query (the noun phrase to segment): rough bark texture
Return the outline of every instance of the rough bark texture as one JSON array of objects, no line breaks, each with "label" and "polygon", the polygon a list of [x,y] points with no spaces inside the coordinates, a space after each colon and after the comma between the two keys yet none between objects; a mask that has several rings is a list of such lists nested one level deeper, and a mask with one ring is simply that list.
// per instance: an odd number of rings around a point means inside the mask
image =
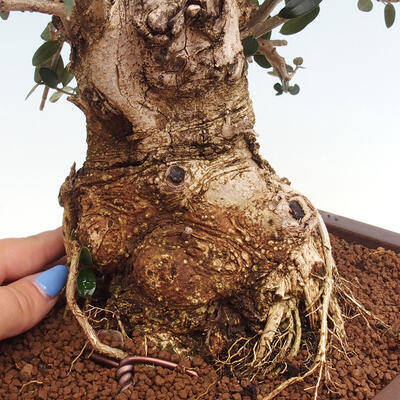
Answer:
[{"label": "rough bark texture", "polygon": [[325,319],[324,337],[326,330],[327,309],[340,322],[340,314],[335,301],[330,299],[334,269],[327,266],[326,245],[320,237],[318,213],[308,200],[290,187],[286,179],[280,179],[269,165],[259,157],[253,129],[254,117],[247,89],[246,64],[240,41],[240,29],[251,15],[252,7],[247,1],[224,0],[204,0],[193,2],[162,0],[133,1],[117,0],[113,2],[78,1],[71,21],[57,19],[56,23],[72,45],[72,68],[79,82],[79,96],[73,100],[87,115],[87,160],[79,171],[72,170],[60,192],[60,203],[65,207],[64,232],[68,252],[71,257],[76,244],[90,248],[96,266],[105,273],[113,275],[109,307],[118,308],[128,332],[135,326],[162,344],[211,353],[215,357],[224,353],[234,341],[238,344],[237,354],[250,348],[258,341],[255,360],[265,360],[268,356],[280,361],[296,353],[304,326],[318,333],[320,321]]}]

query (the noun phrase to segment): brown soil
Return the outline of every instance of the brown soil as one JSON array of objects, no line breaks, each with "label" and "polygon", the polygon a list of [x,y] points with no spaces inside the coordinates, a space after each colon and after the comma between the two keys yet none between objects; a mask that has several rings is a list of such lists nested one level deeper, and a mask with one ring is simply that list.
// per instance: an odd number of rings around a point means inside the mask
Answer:
[{"label": "brown soil", "polygon": [[[190,367],[198,371],[199,377],[193,378],[186,375],[181,371],[172,371],[164,368],[140,365],[135,366],[134,384],[122,394],[115,378],[115,369],[99,365],[81,355],[77,358],[85,343],[85,338],[69,312],[64,313],[64,306],[62,301],[43,323],[22,336],[0,342],[0,399],[8,400],[19,399],[119,399],[161,400],[166,399],[217,399],[248,400],[261,399],[263,393],[283,379],[302,371],[306,362],[307,351],[304,347],[296,361],[289,365],[285,373],[274,380],[270,378],[251,382],[247,379],[220,374],[199,357],[189,359],[165,352],[158,353],[149,345],[147,354],[177,362],[184,367]],[[351,283],[354,295],[364,306],[392,327],[393,333],[388,332],[380,322],[370,321],[370,329],[362,316],[355,316],[347,321],[346,328],[348,339],[347,355],[338,347],[332,346],[330,354],[329,382],[320,389],[319,399],[370,399],[393,379],[400,371],[400,254],[380,249],[369,249],[359,245],[352,245],[332,237],[334,255],[341,275]],[[289,388],[276,399],[311,399],[316,378],[311,376],[305,381]],[[131,352],[140,353],[144,351],[140,337],[134,337],[130,347]],[[350,308],[346,314],[352,314]]]}]

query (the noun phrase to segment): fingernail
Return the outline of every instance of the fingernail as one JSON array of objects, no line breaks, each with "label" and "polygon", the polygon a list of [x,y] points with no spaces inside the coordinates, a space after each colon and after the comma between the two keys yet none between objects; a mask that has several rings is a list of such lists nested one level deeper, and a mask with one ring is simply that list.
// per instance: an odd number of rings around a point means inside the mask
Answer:
[{"label": "fingernail", "polygon": [[48,296],[55,297],[59,293],[65,284],[69,272],[67,268],[63,265],[57,265],[43,272],[34,279],[34,282],[38,285],[40,290],[44,291]]}]

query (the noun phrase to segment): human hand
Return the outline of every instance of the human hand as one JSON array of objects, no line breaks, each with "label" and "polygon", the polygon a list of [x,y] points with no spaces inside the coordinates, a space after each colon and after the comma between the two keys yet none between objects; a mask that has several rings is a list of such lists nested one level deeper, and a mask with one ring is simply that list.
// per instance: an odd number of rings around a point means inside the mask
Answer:
[{"label": "human hand", "polygon": [[55,304],[59,293],[66,282],[68,270],[64,265],[56,265],[65,260],[60,260],[65,254],[61,228],[25,238],[11,239],[0,239],[0,285],[7,281],[8,285],[0,286],[0,340],[20,334],[35,326],[51,309]]}]

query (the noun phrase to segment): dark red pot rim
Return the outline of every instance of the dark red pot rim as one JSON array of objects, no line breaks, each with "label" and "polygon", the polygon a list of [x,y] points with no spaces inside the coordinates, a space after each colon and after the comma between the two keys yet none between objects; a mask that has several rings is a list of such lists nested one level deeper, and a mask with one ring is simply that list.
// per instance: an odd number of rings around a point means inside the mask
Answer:
[{"label": "dark red pot rim", "polygon": [[[319,210],[320,213],[326,225],[329,232],[352,243],[358,243],[371,248],[382,247],[388,250],[393,250],[400,253],[400,234],[374,226],[330,213],[325,211]],[[398,399],[400,399],[400,394]]]},{"label": "dark red pot rim", "polygon": [[[349,242],[363,245],[370,248],[374,248],[381,247],[399,252],[400,252],[400,234],[340,216],[325,211],[319,210],[329,232]],[[395,379],[373,398],[373,400],[400,400],[400,374]]]},{"label": "dark red pot rim", "polygon": [[400,375],[398,375],[395,379],[380,392],[371,400],[399,400],[400,398]]}]

